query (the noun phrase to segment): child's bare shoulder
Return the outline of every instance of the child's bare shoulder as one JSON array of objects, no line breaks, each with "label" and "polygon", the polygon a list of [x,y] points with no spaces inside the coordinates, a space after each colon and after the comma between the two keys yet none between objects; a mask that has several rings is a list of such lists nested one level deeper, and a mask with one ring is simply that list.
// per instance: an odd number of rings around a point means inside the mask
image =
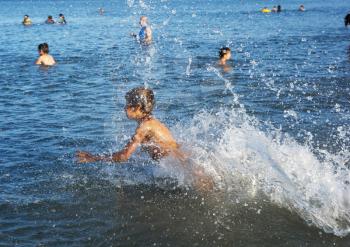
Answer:
[{"label": "child's bare shoulder", "polygon": [[150,130],[158,129],[164,127],[164,123],[163,125],[158,119],[152,118],[142,122],[139,126],[140,129],[145,131]]}]

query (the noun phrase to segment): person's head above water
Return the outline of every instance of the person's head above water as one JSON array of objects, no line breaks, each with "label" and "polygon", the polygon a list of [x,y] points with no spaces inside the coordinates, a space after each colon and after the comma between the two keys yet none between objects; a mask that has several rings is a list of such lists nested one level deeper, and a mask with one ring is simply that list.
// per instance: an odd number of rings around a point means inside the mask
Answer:
[{"label": "person's head above water", "polygon": [[[131,90],[125,95],[126,103],[126,112],[129,118],[136,119],[143,118],[148,116],[152,113],[155,103],[154,94],[152,90],[144,87],[138,87]],[[136,116],[132,113],[136,113],[138,110],[140,114]]]},{"label": "person's head above water", "polygon": [[138,23],[142,26],[144,26],[148,25],[148,18],[145,16],[141,16],[140,18],[140,22]]},{"label": "person's head above water", "polygon": [[230,59],[231,55],[231,49],[227,47],[224,47],[220,49],[219,54],[220,59]]},{"label": "person's head above water", "polygon": [[43,44],[39,44],[38,47],[38,51],[40,55],[47,54],[49,53],[49,47],[47,43],[41,43]]},{"label": "person's head above water", "polygon": [[65,18],[63,17],[65,16],[61,13],[60,15],[59,13],[59,17]]}]

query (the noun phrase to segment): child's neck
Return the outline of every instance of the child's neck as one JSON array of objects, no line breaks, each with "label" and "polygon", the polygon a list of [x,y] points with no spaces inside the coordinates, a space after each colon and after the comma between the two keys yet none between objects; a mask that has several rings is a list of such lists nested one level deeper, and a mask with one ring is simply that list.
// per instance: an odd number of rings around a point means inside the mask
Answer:
[{"label": "child's neck", "polygon": [[137,120],[138,123],[140,124],[153,118],[152,115],[147,115]]},{"label": "child's neck", "polygon": [[225,65],[227,60],[228,59],[222,58],[220,60],[220,64],[223,65]]}]

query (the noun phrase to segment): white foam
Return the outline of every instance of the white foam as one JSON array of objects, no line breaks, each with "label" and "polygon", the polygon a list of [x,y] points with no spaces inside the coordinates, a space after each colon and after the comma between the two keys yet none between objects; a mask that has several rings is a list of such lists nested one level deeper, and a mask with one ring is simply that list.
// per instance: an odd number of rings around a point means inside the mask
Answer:
[{"label": "white foam", "polygon": [[184,147],[192,153],[193,161],[201,166],[215,178],[218,188],[233,193],[243,192],[242,196],[254,197],[259,200],[259,192],[268,197],[272,203],[296,212],[308,223],[340,236],[347,235],[350,231],[350,174],[349,170],[344,164],[349,158],[349,152],[342,152],[334,156],[323,150],[316,150],[323,155],[322,160],[315,155],[311,147],[306,144],[297,143],[294,139],[276,129],[272,130],[268,133],[261,130],[261,124],[254,118],[246,114],[244,109],[230,109],[232,110],[223,109],[216,113],[202,112],[195,117],[189,126],[177,126],[174,133],[181,133],[176,137],[183,141]]}]

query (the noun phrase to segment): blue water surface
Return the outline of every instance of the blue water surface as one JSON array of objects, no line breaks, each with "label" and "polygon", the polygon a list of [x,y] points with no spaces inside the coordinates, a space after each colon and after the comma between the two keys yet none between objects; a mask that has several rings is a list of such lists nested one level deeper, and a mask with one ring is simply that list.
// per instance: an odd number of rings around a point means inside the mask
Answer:
[{"label": "blue water surface", "polygon": [[[268,134],[275,128],[290,137],[321,160],[340,155],[340,162],[329,163],[346,171],[349,177],[350,112],[350,29],[344,27],[343,18],[350,9],[350,2],[342,0],[328,1],[304,1],[306,12],[297,11],[300,1],[151,0],[106,1],[0,0],[0,246],[7,246],[272,246],[349,246],[349,214],[336,219],[340,226],[337,230],[325,222],[323,226],[312,219],[306,220],[298,210],[275,203],[267,197],[236,203],[237,195],[223,191],[218,198],[201,194],[165,176],[155,176],[159,166],[139,151],[123,165],[99,164],[76,164],[75,157],[76,150],[85,150],[95,153],[112,152],[122,148],[132,135],[137,124],[127,119],[124,111],[125,93],[136,86],[147,86],[154,90],[157,102],[154,115],[168,126],[181,144],[191,145],[181,133],[195,129],[192,119],[204,112],[214,115],[228,109],[244,109],[245,115],[255,118],[262,132]],[[138,20],[141,15],[147,15],[151,23],[154,39],[151,45],[145,46],[133,39],[129,33],[139,31]],[[36,66],[37,45],[46,41],[58,65],[51,67]],[[232,50],[229,72],[217,65],[219,48],[228,45]],[[68,25],[45,25],[44,21],[49,14],[57,18],[59,13],[64,13]],[[265,6],[270,6],[282,4],[282,13],[262,14],[259,10]],[[26,13],[34,21],[32,26],[22,26],[21,21]],[[211,146],[206,138],[192,139],[204,146]],[[349,191],[349,178],[343,181],[344,193]],[[214,133],[220,133],[222,127],[212,126]],[[106,12],[101,16],[97,10],[102,7]]]}]

